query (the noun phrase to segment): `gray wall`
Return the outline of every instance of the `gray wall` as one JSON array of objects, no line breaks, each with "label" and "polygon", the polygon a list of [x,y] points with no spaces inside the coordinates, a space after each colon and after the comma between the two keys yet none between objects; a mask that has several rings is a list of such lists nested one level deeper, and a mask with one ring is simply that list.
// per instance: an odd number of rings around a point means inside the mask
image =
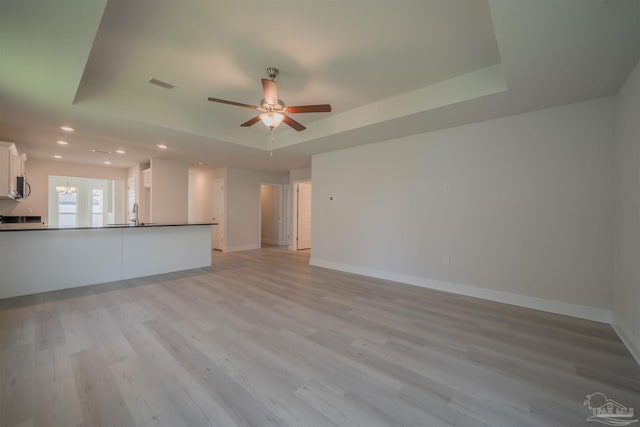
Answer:
[{"label": "gray wall", "polygon": [[226,193],[226,243],[225,252],[252,249],[260,248],[260,184],[286,184],[290,178],[288,174],[276,174],[231,168],[227,168],[225,185]]},{"label": "gray wall", "polygon": [[152,178],[150,204],[150,216],[151,222],[162,223],[186,223],[188,220],[188,164],[184,162],[152,158],[151,163]]},{"label": "gray wall", "polygon": [[619,334],[634,354],[640,364],[640,64],[639,62],[618,94],[616,106],[615,167],[615,192],[616,196],[615,211],[614,272],[613,301],[613,324]]},{"label": "gray wall", "polygon": [[610,321],[613,230],[613,150],[614,98],[605,98],[373,144],[312,156],[313,222],[312,264],[375,276],[604,321]]}]

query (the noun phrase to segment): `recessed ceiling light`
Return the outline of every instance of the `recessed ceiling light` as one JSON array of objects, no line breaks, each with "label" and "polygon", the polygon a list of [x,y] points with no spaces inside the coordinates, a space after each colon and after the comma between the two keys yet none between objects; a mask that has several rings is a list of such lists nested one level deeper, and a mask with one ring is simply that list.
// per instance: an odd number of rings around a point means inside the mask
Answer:
[{"label": "recessed ceiling light", "polygon": [[64,156],[57,154],[53,155],[53,157],[57,159],[60,159]]},{"label": "recessed ceiling light", "polygon": [[66,141],[62,140],[58,140],[57,143],[61,145],[66,145],[69,143]]},{"label": "recessed ceiling light", "polygon": [[161,149],[166,149],[168,148],[167,145],[163,144],[156,144],[157,147]]},{"label": "recessed ceiling light", "polygon": [[103,163],[108,165],[112,163],[111,162],[107,160],[103,162]]},{"label": "recessed ceiling light", "polygon": [[71,127],[67,126],[61,126],[60,129],[62,129],[64,131],[69,132],[73,132],[75,129]]},{"label": "recessed ceiling light", "polygon": [[127,151],[120,149],[115,150],[116,153],[121,154],[125,154],[126,152]]}]

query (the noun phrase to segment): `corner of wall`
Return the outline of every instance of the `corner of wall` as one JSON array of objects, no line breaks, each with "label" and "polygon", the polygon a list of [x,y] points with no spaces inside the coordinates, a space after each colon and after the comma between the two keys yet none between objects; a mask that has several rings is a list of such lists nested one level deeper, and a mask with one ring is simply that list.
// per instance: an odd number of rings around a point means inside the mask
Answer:
[{"label": "corner of wall", "polygon": [[637,243],[637,237],[640,230],[640,197],[637,191],[637,184],[640,177],[640,141],[638,137],[640,130],[640,125],[637,119],[640,114],[640,62],[638,62],[627,78],[616,97],[616,120],[614,146],[615,157],[614,176],[614,239],[613,243],[614,261],[614,272],[612,286],[613,314],[612,327],[640,365],[640,315],[638,309],[638,299],[640,295],[640,282],[637,260],[640,253]]},{"label": "corner of wall", "polygon": [[613,318],[611,322],[612,327],[638,364],[640,365],[640,340],[631,333],[631,328],[626,325],[622,319],[617,316],[614,311]]}]

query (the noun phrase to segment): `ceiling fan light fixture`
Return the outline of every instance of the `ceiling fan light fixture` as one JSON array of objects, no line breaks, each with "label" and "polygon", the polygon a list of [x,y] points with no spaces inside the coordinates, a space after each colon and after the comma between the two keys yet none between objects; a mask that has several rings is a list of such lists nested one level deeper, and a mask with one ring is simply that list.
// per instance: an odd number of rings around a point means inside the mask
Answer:
[{"label": "ceiling fan light fixture", "polygon": [[279,126],[282,122],[285,116],[276,112],[265,112],[259,115],[262,122],[269,128],[273,129]]}]

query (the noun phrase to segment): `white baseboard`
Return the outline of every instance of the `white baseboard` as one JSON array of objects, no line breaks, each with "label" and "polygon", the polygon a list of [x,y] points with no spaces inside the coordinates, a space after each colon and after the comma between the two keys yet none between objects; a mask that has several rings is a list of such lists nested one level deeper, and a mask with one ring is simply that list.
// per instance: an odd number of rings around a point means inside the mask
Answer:
[{"label": "white baseboard", "polygon": [[618,317],[614,315],[611,324],[613,328],[622,341],[628,349],[638,364],[640,365],[640,340],[631,333],[631,329]]},{"label": "white baseboard", "polygon": [[265,239],[261,241],[264,243],[274,245],[281,245],[280,241],[276,240]]},{"label": "white baseboard", "polygon": [[610,310],[530,296],[495,290],[425,278],[417,276],[407,275],[380,270],[311,258],[310,265],[357,274],[399,282],[431,289],[474,297],[553,313],[605,323],[611,323],[612,314]]},{"label": "white baseboard", "polygon": [[245,245],[229,246],[224,248],[223,252],[227,253],[228,252],[234,252],[248,250],[258,249],[261,247],[260,244],[249,244]]}]

